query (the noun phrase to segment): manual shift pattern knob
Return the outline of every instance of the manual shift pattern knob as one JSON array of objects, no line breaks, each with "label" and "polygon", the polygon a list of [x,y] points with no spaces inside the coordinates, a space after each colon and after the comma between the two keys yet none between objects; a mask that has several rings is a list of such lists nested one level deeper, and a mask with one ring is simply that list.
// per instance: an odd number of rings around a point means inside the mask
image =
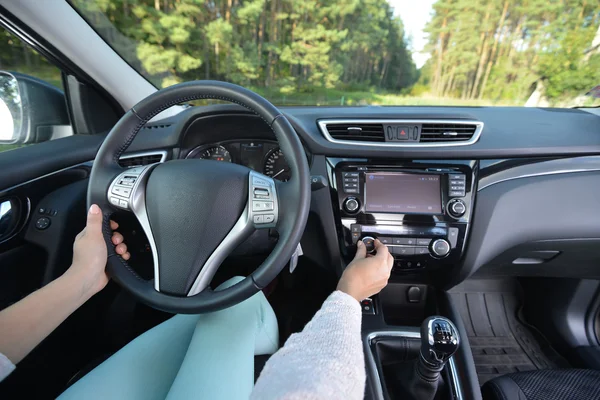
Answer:
[{"label": "manual shift pattern knob", "polygon": [[421,356],[425,362],[434,368],[442,368],[449,359],[458,349],[460,342],[458,331],[452,322],[446,318],[438,316],[434,316],[426,319],[421,326]]}]

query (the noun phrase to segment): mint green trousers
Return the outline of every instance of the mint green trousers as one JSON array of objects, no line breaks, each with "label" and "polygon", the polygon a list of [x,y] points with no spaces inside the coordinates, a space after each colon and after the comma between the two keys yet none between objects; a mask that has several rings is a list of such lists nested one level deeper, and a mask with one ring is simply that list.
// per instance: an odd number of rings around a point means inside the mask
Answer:
[{"label": "mint green trousers", "polygon": [[[278,327],[274,312],[263,293],[259,292],[252,297],[230,308],[212,313],[199,315],[177,315],[139,336],[65,391],[58,399],[126,399],[130,400],[173,399],[229,399],[248,399],[254,384],[254,355],[274,354],[278,347]],[[231,286],[244,278],[235,277],[221,285],[217,290]]]}]

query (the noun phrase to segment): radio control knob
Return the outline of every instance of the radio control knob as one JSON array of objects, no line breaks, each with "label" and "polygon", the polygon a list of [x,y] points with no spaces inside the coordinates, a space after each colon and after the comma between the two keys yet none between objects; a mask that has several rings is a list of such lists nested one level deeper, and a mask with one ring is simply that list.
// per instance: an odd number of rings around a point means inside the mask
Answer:
[{"label": "radio control knob", "polygon": [[466,205],[463,200],[457,199],[453,199],[449,204],[448,211],[450,215],[456,218],[460,218],[461,217],[465,214],[466,210]]},{"label": "radio control knob", "polygon": [[438,239],[433,242],[431,249],[432,253],[437,257],[441,258],[447,256],[450,252],[451,248],[449,242],[444,239]]},{"label": "radio control knob", "polygon": [[366,248],[367,253],[373,253],[375,250],[375,240],[373,237],[367,236],[363,238],[362,237],[362,242],[363,242]]},{"label": "radio control knob", "polygon": [[353,198],[347,198],[344,203],[344,206],[345,210],[351,213],[358,211],[359,207],[359,203],[357,199]]}]

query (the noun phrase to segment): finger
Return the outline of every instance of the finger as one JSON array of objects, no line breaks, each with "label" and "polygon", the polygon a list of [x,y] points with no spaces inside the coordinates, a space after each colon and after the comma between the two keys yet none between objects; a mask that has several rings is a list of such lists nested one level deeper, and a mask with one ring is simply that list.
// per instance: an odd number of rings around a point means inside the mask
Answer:
[{"label": "finger", "polygon": [[87,218],[86,231],[88,228],[90,232],[95,232],[100,233],[102,224],[102,215],[101,210],[98,205],[94,204],[90,207],[88,213]]},{"label": "finger", "polygon": [[377,253],[376,256],[377,257],[381,258],[383,260],[387,260],[387,256],[389,255],[389,251],[387,247],[377,239],[375,241],[375,249]]},{"label": "finger", "polygon": [[124,240],[124,239],[123,235],[118,232],[113,232],[112,239],[112,243],[115,245],[117,245],[123,242]]},{"label": "finger", "polygon": [[125,254],[127,251],[127,247],[123,242],[115,247],[115,251],[120,255]]},{"label": "finger", "polygon": [[110,225],[112,230],[114,230],[118,229],[119,225],[118,223],[112,220],[110,220]]},{"label": "finger", "polygon": [[362,259],[366,257],[367,253],[366,252],[366,247],[362,241],[358,241],[357,244],[357,250],[354,260]]},{"label": "finger", "polygon": [[125,261],[126,259],[126,261],[130,259],[131,256],[129,252],[127,252],[121,255],[121,256]]},{"label": "finger", "polygon": [[79,233],[78,233],[75,239],[76,240],[78,240],[82,238],[85,234],[85,228]]},{"label": "finger", "polygon": [[392,269],[394,264],[394,257],[390,254],[389,253],[388,261],[388,265],[389,271],[387,272],[391,272]]}]

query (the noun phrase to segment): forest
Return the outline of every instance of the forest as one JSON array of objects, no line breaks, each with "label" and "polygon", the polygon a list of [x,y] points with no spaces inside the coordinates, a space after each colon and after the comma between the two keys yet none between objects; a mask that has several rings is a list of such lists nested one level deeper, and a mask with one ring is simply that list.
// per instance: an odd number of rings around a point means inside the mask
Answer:
[{"label": "forest", "polygon": [[[591,105],[596,100],[581,96],[600,83],[600,2],[596,0],[436,0],[424,30],[428,42],[424,50],[430,57],[419,70],[413,61],[412,38],[406,34],[402,20],[387,0],[71,0],[72,5],[120,55],[158,88],[184,81],[198,79],[215,79],[233,82],[253,89],[277,104],[355,105],[360,104],[521,105],[558,106]],[[5,32],[0,39],[0,68],[28,72],[60,84],[60,76],[47,63]]]}]

